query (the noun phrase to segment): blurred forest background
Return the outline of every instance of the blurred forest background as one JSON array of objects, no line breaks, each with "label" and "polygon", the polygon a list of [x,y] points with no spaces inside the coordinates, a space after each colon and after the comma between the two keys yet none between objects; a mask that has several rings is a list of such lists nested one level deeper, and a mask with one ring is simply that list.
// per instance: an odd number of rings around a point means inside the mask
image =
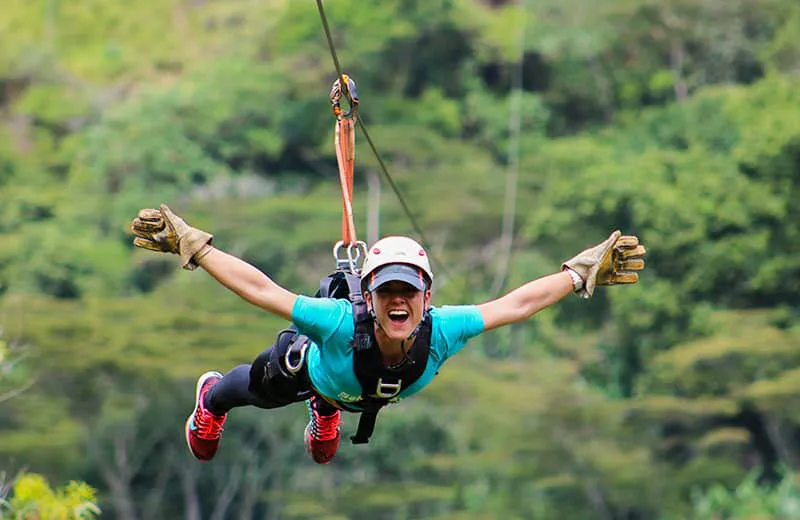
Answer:
[{"label": "blurred forest background", "polygon": [[[247,305],[201,272],[182,272],[174,258],[133,250],[127,226],[138,209],[168,203],[191,223],[215,233],[217,245],[253,263],[287,287],[309,295],[334,267],[331,247],[340,236],[341,209],[328,90],[336,76],[315,2],[294,0],[3,0],[0,15],[0,494],[0,509],[12,518],[64,518],[100,506],[102,518],[121,520],[378,519],[562,519],[635,520],[800,518],[800,115],[800,3],[796,0],[542,0],[523,3],[498,0],[335,0],[325,4],[343,69],[358,81],[363,121],[439,263],[434,303],[475,303],[558,268],[561,261],[605,238],[615,227],[639,236],[649,249],[648,266],[638,286],[601,289],[590,302],[571,297],[526,323],[478,338],[453,360],[422,395],[384,411],[371,444],[355,447],[345,440],[331,466],[317,467],[303,451],[304,406],[275,411],[235,410],[214,463],[196,463],[184,445],[183,422],[191,411],[194,379],[208,368],[224,371],[253,359],[285,324]],[[358,133],[355,203],[361,239],[367,227],[367,179],[379,165]],[[384,183],[380,205],[380,232],[416,234],[399,201]],[[344,437],[353,432],[357,417],[347,416]]]}]

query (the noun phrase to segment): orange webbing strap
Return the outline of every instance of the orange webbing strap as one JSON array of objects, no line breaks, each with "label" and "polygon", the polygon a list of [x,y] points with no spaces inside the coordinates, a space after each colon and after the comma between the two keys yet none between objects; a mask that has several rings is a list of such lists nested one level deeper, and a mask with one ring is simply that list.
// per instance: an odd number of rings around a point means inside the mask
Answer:
[{"label": "orange webbing strap", "polygon": [[[339,78],[333,84],[330,95],[333,111],[337,119],[335,129],[335,145],[343,200],[342,241],[344,246],[352,246],[356,244],[357,240],[352,204],[355,151],[355,131],[358,103],[358,99],[355,82],[347,75],[343,73],[342,78],[346,86],[342,89],[342,83]],[[347,97],[350,107],[346,113],[342,111],[340,102],[343,95]]]},{"label": "orange webbing strap", "polygon": [[355,133],[354,129],[355,121],[351,119],[339,119],[336,124],[336,138],[335,138],[337,158],[339,166],[340,181],[342,189],[343,203],[342,234],[342,241],[345,246],[353,245],[357,241],[352,206],[353,182],[353,176],[355,152]]}]

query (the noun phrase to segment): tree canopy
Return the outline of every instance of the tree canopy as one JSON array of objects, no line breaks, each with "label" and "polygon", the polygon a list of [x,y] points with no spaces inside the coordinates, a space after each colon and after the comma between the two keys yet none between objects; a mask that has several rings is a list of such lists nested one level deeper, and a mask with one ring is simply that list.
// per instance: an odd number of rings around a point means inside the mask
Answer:
[{"label": "tree canopy", "polygon": [[[5,1],[0,24],[0,410],[0,467],[34,471],[48,480],[24,481],[47,494],[76,479],[88,486],[64,491],[120,520],[227,518],[642,519],[796,517],[800,385],[800,117],[800,7],[795,0],[568,0],[536,2],[421,0],[341,0],[325,5],[342,68],[358,82],[362,119],[408,208],[424,230],[431,250],[445,267],[434,289],[434,305],[478,302],[559,268],[561,261],[618,229],[638,235],[648,248],[647,267],[638,285],[599,291],[589,303],[572,297],[524,323],[473,340],[419,397],[384,411],[374,439],[366,448],[343,444],[332,466],[319,469],[302,451],[303,406],[274,411],[235,410],[214,464],[199,466],[187,455],[181,427],[191,409],[193,381],[204,370],[249,363],[286,324],[247,305],[202,274],[180,271],[174,259],[133,249],[128,225],[138,209],[166,202],[191,223],[215,233],[215,244],[251,262],[287,287],[309,295],[334,266],[330,251],[340,232],[341,208],[328,91],[336,74],[314,3],[271,0],[142,0],[132,3],[91,0]],[[368,176],[381,168],[359,131],[357,141],[355,204],[360,235],[367,228]],[[380,198],[380,234],[415,233],[404,208],[385,183]],[[503,255],[503,223],[508,211],[514,222],[510,256]],[[513,208],[504,204],[516,171]],[[12,500],[26,501],[26,483]]]}]

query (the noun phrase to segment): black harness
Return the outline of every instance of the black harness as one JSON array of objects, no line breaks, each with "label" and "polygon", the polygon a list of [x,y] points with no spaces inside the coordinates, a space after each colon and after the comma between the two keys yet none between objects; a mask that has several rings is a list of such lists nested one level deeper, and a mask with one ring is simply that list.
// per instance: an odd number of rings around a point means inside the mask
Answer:
[{"label": "black harness", "polygon": [[386,405],[396,400],[400,393],[419,379],[426,369],[430,351],[431,329],[431,319],[427,310],[415,333],[415,340],[403,360],[391,368],[384,365],[374,335],[374,318],[368,310],[362,294],[360,278],[356,275],[338,270],[321,281],[318,297],[347,299],[352,303],[355,326],[355,333],[351,345],[354,350],[354,371],[362,389],[362,400],[355,403],[345,403],[337,401],[341,408],[361,414],[356,434],[350,437],[353,444],[367,444],[373,432],[378,412]]}]

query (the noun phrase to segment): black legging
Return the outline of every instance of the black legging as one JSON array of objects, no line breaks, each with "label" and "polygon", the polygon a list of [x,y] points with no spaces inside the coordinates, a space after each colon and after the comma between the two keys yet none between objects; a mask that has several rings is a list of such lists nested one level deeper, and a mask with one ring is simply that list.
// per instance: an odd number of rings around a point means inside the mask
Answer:
[{"label": "black legging", "polygon": [[254,394],[249,389],[251,364],[242,364],[231,370],[205,394],[204,404],[207,410],[216,415],[223,415],[233,408],[249,405],[267,409],[283,406],[286,402],[277,402]]},{"label": "black legging", "polygon": [[[247,364],[240,365],[231,370],[206,393],[203,403],[207,410],[216,415],[223,415],[235,407],[248,406],[254,406],[265,409],[276,408],[303,401],[311,397],[311,391],[308,385],[301,384],[296,391],[287,392],[285,385],[288,381],[279,377],[274,378],[258,395],[251,390],[251,370],[253,366],[262,367],[265,360],[269,358],[276,346],[272,346],[256,358],[253,365]],[[316,399],[315,408],[320,415],[326,416],[334,414],[338,410],[323,399]]]}]

